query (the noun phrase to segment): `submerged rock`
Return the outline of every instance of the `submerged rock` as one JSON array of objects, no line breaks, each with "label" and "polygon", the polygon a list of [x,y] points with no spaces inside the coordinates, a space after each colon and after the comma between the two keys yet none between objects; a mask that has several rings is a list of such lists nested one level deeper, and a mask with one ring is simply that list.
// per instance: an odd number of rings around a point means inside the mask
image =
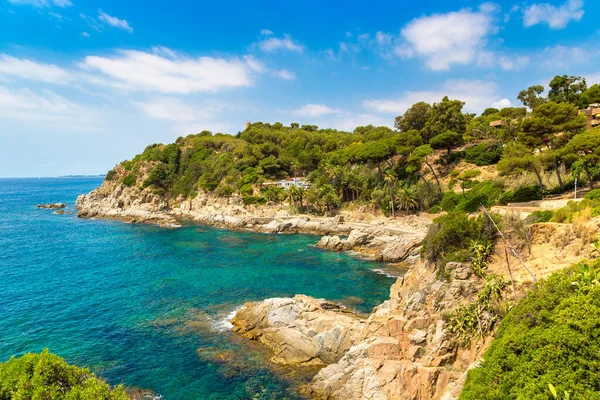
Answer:
[{"label": "submerged rock", "polygon": [[59,202],[57,203],[41,204],[37,205],[37,208],[44,209],[61,209],[66,207],[67,205],[64,203]]}]

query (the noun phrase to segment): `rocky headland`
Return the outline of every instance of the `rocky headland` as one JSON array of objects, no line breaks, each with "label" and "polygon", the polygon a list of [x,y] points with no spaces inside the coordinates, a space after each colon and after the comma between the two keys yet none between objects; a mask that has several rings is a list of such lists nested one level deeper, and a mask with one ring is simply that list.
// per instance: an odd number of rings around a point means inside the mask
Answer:
[{"label": "rocky headland", "polygon": [[75,204],[80,218],[102,218],[118,220],[131,223],[147,223],[170,227],[182,226],[180,221],[186,220],[221,228],[255,231],[274,234],[279,233],[304,233],[324,236],[316,246],[337,251],[355,251],[378,260],[395,262],[418,259],[418,247],[424,237],[431,222],[431,218],[427,216],[409,216],[395,220],[374,216],[372,212],[361,211],[343,212],[333,217],[320,217],[312,215],[300,215],[292,213],[289,206],[282,204],[260,205],[244,205],[241,198],[237,197],[224,198],[209,194],[200,193],[193,199],[168,200],[148,189],[142,189],[108,181],[104,181],[100,187],[87,194],[79,196]]}]

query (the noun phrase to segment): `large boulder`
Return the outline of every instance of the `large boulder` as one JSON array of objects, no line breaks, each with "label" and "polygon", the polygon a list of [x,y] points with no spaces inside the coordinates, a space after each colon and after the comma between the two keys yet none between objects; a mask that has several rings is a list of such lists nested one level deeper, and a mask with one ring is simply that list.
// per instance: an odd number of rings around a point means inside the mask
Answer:
[{"label": "large boulder", "polygon": [[231,321],[233,325],[233,330],[250,339],[257,340],[269,348],[273,354],[271,361],[281,365],[322,366],[337,362],[351,347],[359,341],[363,325],[361,318],[339,305],[302,295],[298,295],[293,298],[275,298],[256,303],[247,303],[239,310]]}]

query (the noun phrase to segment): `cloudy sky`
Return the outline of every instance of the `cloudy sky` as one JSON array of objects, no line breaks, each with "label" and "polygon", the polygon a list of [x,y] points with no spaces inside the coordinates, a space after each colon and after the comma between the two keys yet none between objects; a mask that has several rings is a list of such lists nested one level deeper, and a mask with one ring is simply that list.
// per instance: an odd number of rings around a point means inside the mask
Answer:
[{"label": "cloudy sky", "polygon": [[115,164],[141,151],[149,143],[174,141],[178,136],[205,130],[237,134],[246,121],[297,122],[349,130],[360,124],[392,125],[394,117],[419,100],[434,102],[446,95],[465,101],[467,111],[480,112],[487,107],[517,105],[517,91],[534,84],[547,84],[555,74],[585,75],[589,83],[600,82],[600,0],[503,1],[483,3],[469,0],[413,2],[403,1],[235,1],[211,3],[186,0],[157,1],[105,0],[0,0],[0,177],[104,173]]}]

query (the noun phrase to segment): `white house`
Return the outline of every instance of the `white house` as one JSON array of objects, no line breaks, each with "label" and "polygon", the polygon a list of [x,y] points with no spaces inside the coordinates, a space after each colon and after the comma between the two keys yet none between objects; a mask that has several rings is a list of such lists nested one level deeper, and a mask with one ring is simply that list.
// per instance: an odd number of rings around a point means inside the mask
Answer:
[{"label": "white house", "polygon": [[310,187],[310,183],[305,180],[307,179],[303,178],[290,178],[276,182],[276,185],[285,189],[289,189],[293,186],[299,187],[307,189]]}]

